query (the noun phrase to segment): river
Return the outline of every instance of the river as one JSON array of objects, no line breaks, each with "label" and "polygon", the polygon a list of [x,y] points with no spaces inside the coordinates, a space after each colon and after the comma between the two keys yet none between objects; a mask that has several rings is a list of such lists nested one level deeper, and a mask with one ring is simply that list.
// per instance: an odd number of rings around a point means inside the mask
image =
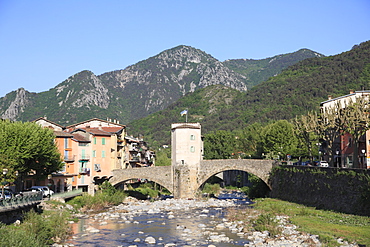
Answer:
[{"label": "river", "polygon": [[73,237],[64,244],[74,246],[92,246],[96,247],[101,246],[128,246],[135,247],[152,245],[167,246],[215,246],[219,247],[236,246],[243,246],[248,243],[237,224],[226,220],[226,209],[232,207],[244,207],[251,203],[243,194],[238,193],[224,194],[220,196],[223,200],[214,199],[197,201],[193,200],[170,199],[152,202],[144,201],[132,201],[112,208],[107,212],[82,217],[79,222],[71,224],[74,232]]}]

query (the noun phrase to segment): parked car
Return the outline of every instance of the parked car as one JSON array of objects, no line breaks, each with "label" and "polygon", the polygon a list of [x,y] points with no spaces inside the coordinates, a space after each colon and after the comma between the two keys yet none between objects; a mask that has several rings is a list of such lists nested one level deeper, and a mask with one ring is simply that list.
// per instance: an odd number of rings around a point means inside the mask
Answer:
[{"label": "parked car", "polygon": [[328,162],[324,161],[320,161],[319,164],[320,167],[329,167],[329,166]]},{"label": "parked car", "polygon": [[50,187],[44,186],[33,186],[29,189],[34,192],[40,191],[43,192],[43,196],[45,197],[49,197],[53,195],[54,193],[53,191],[48,188]]},{"label": "parked car", "polygon": [[5,189],[4,190],[4,195],[3,197],[2,191],[0,188],[0,199],[5,199],[3,198],[7,199],[11,198],[15,195],[14,194],[11,190]]}]

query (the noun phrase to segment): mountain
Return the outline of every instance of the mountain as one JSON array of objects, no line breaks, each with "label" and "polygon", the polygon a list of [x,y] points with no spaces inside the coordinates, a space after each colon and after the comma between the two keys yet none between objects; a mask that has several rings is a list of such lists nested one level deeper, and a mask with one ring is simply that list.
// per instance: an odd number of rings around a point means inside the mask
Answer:
[{"label": "mountain", "polygon": [[266,80],[270,77],[278,75],[284,69],[295,64],[300,61],[304,60],[308,58],[319,57],[324,57],[324,55],[318,53],[307,49],[301,49],[295,52],[279,55],[273,57],[262,59],[257,60],[253,59],[232,59],[224,61],[223,64],[234,71],[239,73],[245,76],[247,80],[246,83],[247,87],[250,88]]},{"label": "mountain", "polygon": [[[255,74],[263,74],[264,78],[270,75],[275,75],[280,72],[275,68],[280,69],[308,57],[317,56],[317,53],[307,50],[277,56],[262,60],[228,60],[222,63],[207,53],[189,46],[181,45],[163,52],[126,68],[126,69],[109,72],[97,76],[91,71],[82,71],[72,76],[48,91],[37,93],[31,93],[22,88],[12,92],[0,99],[0,117],[14,120],[29,121],[41,116],[45,116],[49,119],[60,124],[65,125],[85,120],[94,117],[116,119],[123,123],[127,123],[164,109],[188,93],[212,85],[220,84],[243,92],[247,90],[247,85],[254,85],[260,83],[262,77]],[[254,76],[259,79],[254,81]]]},{"label": "mountain", "polygon": [[[203,134],[215,130],[239,130],[255,122],[267,123],[272,120],[289,119],[305,114],[311,110],[319,110],[320,102],[327,100],[329,95],[336,97],[348,94],[352,90],[365,90],[370,88],[370,40],[355,46],[349,51],[334,56],[313,58],[302,61],[286,69],[278,75],[274,76],[245,92],[236,92],[223,87],[208,87],[186,95],[166,109],[129,124],[128,128],[131,133],[142,133],[150,143],[158,145],[168,144],[170,140],[170,127],[172,122],[183,122],[185,118],[180,116],[180,112],[184,109],[189,109],[188,122],[201,122]],[[225,102],[216,99],[225,98]],[[211,102],[218,102],[215,107]],[[208,99],[205,95],[209,95]]]},{"label": "mountain", "polygon": [[184,96],[164,110],[154,113],[144,118],[136,120],[128,124],[128,132],[135,136],[144,135],[146,141],[147,141],[153,146],[157,147],[161,145],[170,143],[170,138],[171,124],[177,122],[186,122],[186,116],[181,116],[180,112],[188,108],[188,114],[189,122],[201,122],[210,115],[219,113],[222,109],[227,110],[233,107],[232,103],[236,98],[241,96],[243,92],[221,85],[212,85],[198,90],[192,93],[189,93]]},{"label": "mountain", "polygon": [[26,121],[32,120],[39,116],[46,116],[51,120],[63,124],[67,124],[85,120],[92,117],[117,119],[124,123],[143,117],[160,110],[164,109],[187,93],[210,85],[221,84],[242,91],[246,91],[245,77],[231,70],[207,53],[188,46],[179,46],[162,52],[156,56],[147,59],[125,69],[110,72],[97,76],[90,71],[79,72],[48,91],[40,93],[30,93],[22,89],[10,93],[0,99],[0,115],[4,118]]}]

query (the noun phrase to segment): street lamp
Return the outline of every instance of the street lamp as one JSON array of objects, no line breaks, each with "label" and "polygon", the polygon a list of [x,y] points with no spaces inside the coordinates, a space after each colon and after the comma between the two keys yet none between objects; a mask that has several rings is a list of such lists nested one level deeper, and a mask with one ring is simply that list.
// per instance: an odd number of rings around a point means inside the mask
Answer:
[{"label": "street lamp", "polygon": [[339,167],[339,150],[336,150],[336,167]]},{"label": "street lamp", "polygon": [[365,154],[366,150],[364,149],[361,150],[362,154],[362,166],[361,164],[362,167],[360,168],[364,168],[365,158]]}]

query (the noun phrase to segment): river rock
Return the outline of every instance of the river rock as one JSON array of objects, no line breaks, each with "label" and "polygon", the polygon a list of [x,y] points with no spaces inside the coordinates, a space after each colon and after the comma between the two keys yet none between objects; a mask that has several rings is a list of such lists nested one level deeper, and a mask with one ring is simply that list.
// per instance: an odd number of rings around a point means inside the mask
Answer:
[{"label": "river rock", "polygon": [[145,242],[151,244],[155,244],[156,242],[155,238],[151,236],[148,236],[145,240]]}]

